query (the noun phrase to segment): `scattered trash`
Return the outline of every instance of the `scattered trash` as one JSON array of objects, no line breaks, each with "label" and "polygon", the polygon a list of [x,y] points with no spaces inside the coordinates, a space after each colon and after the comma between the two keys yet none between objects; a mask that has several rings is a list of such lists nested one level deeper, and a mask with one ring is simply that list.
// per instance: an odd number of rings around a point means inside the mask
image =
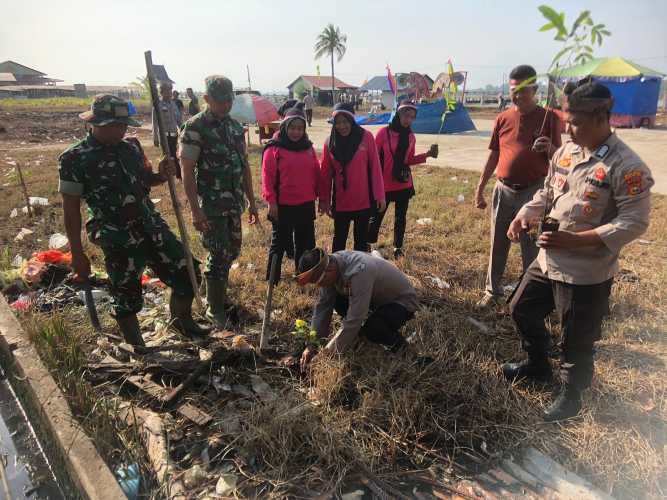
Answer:
[{"label": "scattered trash", "polygon": [[36,259],[31,259],[24,263],[22,270],[22,276],[25,281],[30,284],[34,284],[38,283],[41,279],[46,270],[47,264]]},{"label": "scattered trash", "polygon": [[[106,298],[109,298],[109,294],[105,291],[100,289],[91,289],[93,299],[94,303],[100,301]],[[78,298],[85,303],[85,291],[82,290],[77,293]]]},{"label": "scattered trash", "polygon": [[246,268],[249,270],[253,270],[255,266],[253,265],[255,264],[249,263],[246,266]]},{"label": "scattered trash", "polygon": [[115,474],[118,482],[124,494],[127,496],[128,500],[134,500],[139,498],[140,477],[138,464],[134,463],[126,467],[120,467],[116,469]]},{"label": "scattered trash", "polygon": [[426,277],[440,289],[450,289],[451,285],[447,282],[438,277],[431,275],[430,275]]},{"label": "scattered trash", "polygon": [[451,181],[456,181],[458,180],[457,176],[453,176],[451,177],[450,178]]},{"label": "scattered trash", "polygon": [[69,242],[68,237],[60,233],[55,233],[50,236],[49,241],[49,249],[60,249],[68,246]]},{"label": "scattered trash", "polygon": [[465,179],[464,178],[463,183],[468,184],[469,182],[469,180],[467,179]]},{"label": "scattered trash", "polygon": [[259,397],[261,401],[266,402],[270,402],[275,401],[278,397],[271,387],[258,375],[250,375],[250,379],[252,384],[252,388]]},{"label": "scattered trash", "polygon": [[16,268],[20,268],[22,265],[25,259],[19,254],[18,254],[12,259],[11,264],[12,266]]},{"label": "scattered trash", "polygon": [[14,310],[23,312],[27,311],[31,308],[32,304],[32,297],[28,294],[22,294],[18,299],[10,304],[10,308]]},{"label": "scattered trash", "polygon": [[10,213],[9,217],[12,218],[14,218],[18,216],[18,211],[15,207]]},{"label": "scattered trash", "polygon": [[216,484],[216,494],[222,496],[229,496],[236,488],[237,483],[237,479],[236,475],[229,473],[221,474]]},{"label": "scattered trash", "polygon": [[653,241],[648,240],[644,239],[638,239],[637,242],[642,245],[648,245],[653,244]]},{"label": "scattered trash", "polygon": [[46,198],[40,197],[29,197],[29,202],[30,206],[48,206],[50,201]]},{"label": "scattered trash", "polygon": [[348,493],[342,494],[341,496],[341,500],[360,500],[364,498],[365,494],[364,490],[355,490],[355,491]]},{"label": "scattered trash", "polygon": [[434,221],[430,218],[420,218],[415,222],[419,225],[431,225],[433,222]]},{"label": "scattered trash", "polygon": [[196,464],[186,471],[183,476],[183,481],[186,487],[190,488],[194,488],[200,485],[208,479],[208,475],[203,467],[197,464]]},{"label": "scattered trash", "polygon": [[69,265],[71,264],[72,256],[70,252],[64,253],[58,250],[49,250],[47,251],[36,252],[31,256],[35,259],[41,262],[52,264],[62,264]]},{"label": "scattered trash", "polygon": [[457,201],[458,203],[462,203],[465,202],[465,196],[463,194],[459,194],[457,197]]},{"label": "scattered trash", "polygon": [[481,333],[486,334],[490,333],[490,329],[487,325],[482,322],[471,317],[467,317],[466,321],[480,330]]},{"label": "scattered trash", "polygon": [[34,232],[26,228],[21,228],[21,229],[14,239],[16,241],[21,241],[25,238],[24,237],[33,233]]},{"label": "scattered trash", "polygon": [[151,202],[154,204],[157,204],[161,202],[161,198],[151,198]]},{"label": "scattered trash", "polygon": [[248,342],[247,339],[244,335],[236,335],[232,340],[231,344],[232,348],[239,351],[246,352],[253,350],[251,346]]},{"label": "scattered trash", "polygon": [[238,262],[234,262],[231,266],[230,269],[233,270],[238,269],[240,266]]}]

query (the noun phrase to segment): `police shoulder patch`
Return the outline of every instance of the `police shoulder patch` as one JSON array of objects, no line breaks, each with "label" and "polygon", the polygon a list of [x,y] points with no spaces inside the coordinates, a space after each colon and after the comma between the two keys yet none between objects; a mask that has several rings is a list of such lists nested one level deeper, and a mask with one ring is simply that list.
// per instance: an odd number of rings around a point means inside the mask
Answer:
[{"label": "police shoulder patch", "polygon": [[641,170],[631,170],[624,175],[624,181],[626,185],[628,195],[633,196],[641,193],[642,179],[642,174]]}]

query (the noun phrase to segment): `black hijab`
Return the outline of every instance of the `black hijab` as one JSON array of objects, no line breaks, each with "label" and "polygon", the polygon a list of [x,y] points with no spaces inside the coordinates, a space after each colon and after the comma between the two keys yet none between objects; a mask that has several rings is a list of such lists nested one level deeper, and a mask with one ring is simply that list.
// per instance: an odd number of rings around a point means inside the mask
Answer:
[{"label": "black hijab", "polygon": [[293,108],[286,113],[286,117],[281,123],[278,134],[268,141],[267,142],[263,151],[263,155],[269,147],[274,147],[283,148],[292,151],[302,151],[310,149],[312,147],[312,143],[309,139],[307,133],[305,132],[298,142],[292,141],[289,137],[287,131],[290,122],[295,119],[301,119],[305,126],[306,121],[305,116],[302,116],[303,112],[298,111]]},{"label": "black hijab", "polygon": [[335,123],[333,123],[328,145],[329,150],[334,158],[340,163],[342,179],[343,189],[347,189],[347,166],[354,156],[363,139],[364,132],[363,128],[358,125],[352,117],[346,113],[339,113],[351,123],[351,131],[349,135],[345,137],[339,134],[336,130]]},{"label": "black hijab", "polygon": [[[396,112],[388,128],[392,131],[399,133],[398,143],[395,150],[392,151],[393,162],[392,175],[394,179],[400,182],[408,182],[410,175],[410,167],[405,164],[405,159],[409,145],[409,137],[412,132],[410,127],[403,127],[400,122],[399,112]],[[388,139],[391,152],[391,139],[388,133]]]}]

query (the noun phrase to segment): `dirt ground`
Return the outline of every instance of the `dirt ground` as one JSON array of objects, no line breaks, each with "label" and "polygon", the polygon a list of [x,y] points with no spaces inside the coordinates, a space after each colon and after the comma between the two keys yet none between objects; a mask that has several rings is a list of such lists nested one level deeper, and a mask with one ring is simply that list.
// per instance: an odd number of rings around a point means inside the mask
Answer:
[{"label": "dirt ground", "polygon": [[[551,402],[557,386],[537,387],[507,384],[501,377],[498,364],[521,356],[513,324],[503,308],[479,314],[473,307],[482,290],[487,260],[489,223],[487,213],[468,206],[480,166],[485,159],[490,121],[474,117],[482,131],[441,138],[442,162],[415,169],[417,196],[411,203],[406,237],[408,257],[396,263],[414,282],[423,308],[406,329],[414,349],[436,358],[432,366],[418,369],[411,359],[396,358],[367,345],[319,369],[310,380],[270,363],[216,374],[226,383],[249,387],[248,376],[258,373],[280,397],[274,401],[254,404],[255,399],[217,392],[205,384],[189,392],[186,399],[213,413],[236,404],[241,426],[232,433],[221,422],[202,428],[160,409],[173,447],[172,460],[182,470],[208,466],[207,478],[191,493],[211,492],[221,470],[239,476],[239,496],[308,497],[336,493],[366,467],[385,483],[399,488],[417,472],[440,484],[450,484],[463,473],[459,465],[473,459],[487,463],[530,444],[617,498],[664,498],[666,484],[667,352],[665,345],[667,261],[667,199],[655,195],[650,231],[624,250],[612,298],[611,316],[604,324],[603,340],[598,345],[595,382],[585,397],[585,408],[580,417],[560,425],[544,425],[539,412]],[[112,382],[97,386],[88,382],[87,357],[106,344],[89,329],[85,313],[79,308],[52,315],[26,314],[20,319],[37,343],[87,432],[96,438],[98,447],[111,465],[139,461],[145,488],[154,488],[156,483],[133,432],[123,434],[113,425],[99,423],[113,413]],[[11,270],[10,260],[46,248],[52,232],[64,232],[61,203],[57,190],[57,155],[67,146],[58,139],[32,144],[18,131],[0,137],[0,239],[2,271]],[[263,279],[269,227],[244,230],[243,252],[231,276],[231,296],[242,312],[233,329],[256,345],[266,289]],[[287,278],[276,289],[272,327],[276,335],[271,345],[283,356],[300,347],[290,335],[295,318],[309,319],[315,292],[300,290]],[[23,204],[13,165],[17,160],[23,165],[30,195],[48,197],[49,203],[31,220],[24,213],[10,219],[9,212]],[[62,124],[62,138],[84,134],[79,122],[72,117],[50,117],[35,115],[33,124],[22,124],[25,134],[49,120]],[[165,186],[159,186],[150,194],[172,228],[177,227]],[[157,307],[159,314],[147,309],[142,319],[148,341],[154,341],[166,310]],[[651,152],[649,137],[664,138],[665,130],[620,131]],[[329,246],[333,226],[327,218],[317,219],[317,244]],[[381,237],[380,251],[389,254],[393,213],[390,209]],[[513,249],[508,266],[507,284],[515,282],[520,275],[518,251]],[[319,146],[328,134],[328,125],[319,120],[309,132]],[[145,129],[137,131],[153,162],[159,157]],[[206,255],[186,215],[195,255],[201,259]],[[105,333],[119,334],[107,310],[101,310]],[[87,245],[94,268],[104,269],[99,248]],[[125,388],[116,395],[148,408],[148,397],[131,399]],[[260,150],[252,149],[256,194]],[[418,149],[426,149],[433,137],[418,136]],[[14,239],[21,227],[34,231],[19,242]],[[284,262],[284,274],[292,273],[292,263]],[[212,453],[223,443],[222,459]],[[430,224],[417,224],[419,218],[431,218]],[[465,205],[457,202],[458,195],[465,195]],[[150,498],[165,497],[154,491]]]}]

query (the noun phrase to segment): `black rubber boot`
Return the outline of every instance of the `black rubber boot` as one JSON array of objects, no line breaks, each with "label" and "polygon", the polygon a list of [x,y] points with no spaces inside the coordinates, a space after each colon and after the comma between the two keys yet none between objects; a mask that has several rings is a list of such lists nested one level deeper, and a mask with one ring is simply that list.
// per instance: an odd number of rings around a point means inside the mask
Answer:
[{"label": "black rubber boot", "polygon": [[227,318],[225,310],[225,303],[227,292],[227,280],[219,280],[207,278],[207,297],[208,307],[206,312],[206,316],[216,328],[224,330],[227,326]]},{"label": "black rubber boot", "polygon": [[124,315],[116,318],[116,320],[123,337],[127,343],[137,346],[145,346],[141,333],[139,323],[136,314]]},{"label": "black rubber boot", "polygon": [[555,401],[544,413],[544,421],[551,422],[563,420],[576,416],[582,408],[582,397],[580,389],[576,388],[571,385],[564,385]]},{"label": "black rubber boot", "polygon": [[209,334],[210,330],[201,327],[192,317],[192,305],[193,297],[181,296],[172,293],[170,299],[170,304],[171,324],[184,335],[188,337],[197,336],[204,336]]},{"label": "black rubber boot", "polygon": [[552,370],[547,357],[531,357],[518,363],[506,363],[502,365],[503,376],[510,381],[514,381],[518,379],[527,379],[539,382],[547,383],[552,381],[553,375]]}]

